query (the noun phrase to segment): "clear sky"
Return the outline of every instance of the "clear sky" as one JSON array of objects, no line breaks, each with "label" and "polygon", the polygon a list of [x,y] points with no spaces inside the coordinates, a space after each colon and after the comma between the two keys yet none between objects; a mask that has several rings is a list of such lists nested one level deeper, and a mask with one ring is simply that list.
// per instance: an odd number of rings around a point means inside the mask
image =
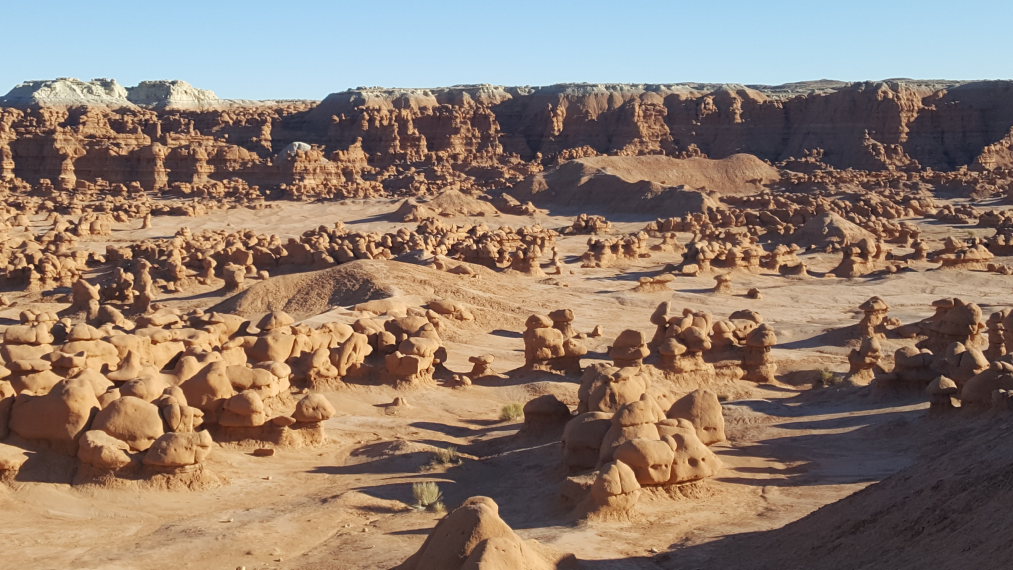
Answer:
[{"label": "clear sky", "polygon": [[161,2],[108,0],[11,0],[0,3],[3,55],[0,65],[0,94],[26,79],[112,77],[129,86],[146,79],[183,79],[228,98],[323,98],[326,94],[355,86],[424,87],[471,83],[538,85],[566,82],[670,83],[687,81],[772,84],[821,78],[858,80],[898,77],[962,79],[1013,78],[1013,2],[998,0],[875,0],[724,0],[500,1],[361,0],[354,2],[315,0],[170,0]]}]

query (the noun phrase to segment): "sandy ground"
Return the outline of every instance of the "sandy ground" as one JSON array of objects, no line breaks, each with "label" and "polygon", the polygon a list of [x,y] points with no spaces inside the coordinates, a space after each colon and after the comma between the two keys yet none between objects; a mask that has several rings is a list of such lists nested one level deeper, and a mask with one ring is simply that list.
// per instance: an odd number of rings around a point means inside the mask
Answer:
[{"label": "sandy ground", "polygon": [[[222,483],[202,490],[113,489],[24,480],[0,488],[0,568],[390,568],[417,549],[440,516],[409,509],[412,481],[438,480],[451,508],[472,495],[490,495],[500,504],[502,517],[523,537],[536,539],[560,551],[573,553],[590,568],[706,568],[706,560],[680,559],[680,549],[733,535],[779,527],[905,467],[917,452],[902,435],[917,428],[926,405],[912,402],[875,402],[858,394],[808,389],[820,369],[845,371],[848,346],[825,332],[857,323],[857,305],[876,294],[891,306],[891,315],[909,322],[929,316],[933,299],[956,296],[979,303],[986,313],[1009,306],[1010,278],[982,272],[917,271],[875,279],[790,279],[768,274],[735,273],[733,295],[712,294],[713,276],[678,277],[669,293],[633,293],[638,277],[658,273],[675,255],[658,255],[618,268],[581,269],[575,260],[584,250],[587,236],[566,236],[559,243],[569,273],[545,278],[503,275],[498,300],[517,312],[500,324],[449,332],[449,369],[464,373],[469,355],[495,354],[497,371],[506,372],[522,364],[521,324],[528,313],[572,308],[579,331],[602,325],[606,334],[592,344],[587,363],[603,359],[606,346],[624,327],[652,331],[649,315],[664,300],[724,317],[738,309],[755,309],[777,329],[779,343],[775,350],[783,382],[774,386],[745,386],[726,403],[729,442],[715,447],[725,466],[716,478],[675,497],[662,493],[645,496],[631,521],[578,523],[558,504],[559,446],[553,439],[533,440],[516,436],[519,423],[499,421],[500,407],[548,392],[576,405],[577,378],[531,375],[462,390],[435,387],[400,393],[388,387],[352,386],[326,394],[340,412],[325,424],[329,442],[317,448],[279,449],[274,457],[254,458],[251,446],[217,446],[206,466]],[[229,210],[194,219],[158,217],[147,231],[120,226],[111,238],[91,245],[172,236],[182,223],[194,230],[241,227],[288,236],[340,220],[359,230],[387,231],[396,225],[384,216],[398,206],[396,201],[319,204],[283,203],[266,211]],[[930,239],[991,231],[916,220]],[[220,298],[191,291],[163,300],[178,307],[211,306]],[[435,447],[460,449],[463,460],[459,465],[430,465]],[[815,272],[835,266],[837,255],[814,255],[804,259]],[[532,224],[528,217],[498,216],[484,220],[491,226]],[[572,218],[540,216],[533,221],[554,229],[569,225]],[[411,403],[393,416],[384,405],[400,394]],[[621,231],[639,230],[648,219],[625,219],[616,224]],[[764,298],[750,301],[743,294],[751,287],[762,289]],[[21,306],[0,311],[0,317],[15,318]],[[884,347],[889,355],[901,344],[890,340]]]}]

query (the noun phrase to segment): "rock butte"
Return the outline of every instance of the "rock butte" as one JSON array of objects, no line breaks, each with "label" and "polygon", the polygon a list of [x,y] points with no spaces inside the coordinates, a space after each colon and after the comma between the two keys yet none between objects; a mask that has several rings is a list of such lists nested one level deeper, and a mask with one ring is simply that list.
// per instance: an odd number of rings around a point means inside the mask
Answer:
[{"label": "rock butte", "polygon": [[1007,276],[1013,274],[1013,83],[897,80],[856,83],[822,81],[775,86],[685,84],[649,85],[462,86],[430,89],[358,88],[313,101],[233,101],[180,81],[146,81],[135,86],[65,79],[21,83],[0,100],[0,508],[5,514],[5,563],[26,568],[44,559],[59,567],[524,568],[1003,567],[1013,556],[1001,511],[1010,454],[1001,443],[1013,404],[1013,311]]}]

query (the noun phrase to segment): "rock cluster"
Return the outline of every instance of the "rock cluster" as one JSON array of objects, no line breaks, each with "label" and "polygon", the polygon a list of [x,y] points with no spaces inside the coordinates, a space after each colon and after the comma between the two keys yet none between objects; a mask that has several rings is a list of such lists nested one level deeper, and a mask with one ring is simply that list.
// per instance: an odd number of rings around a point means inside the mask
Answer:
[{"label": "rock cluster", "polygon": [[557,371],[570,374],[580,373],[581,369],[580,358],[588,352],[582,340],[586,335],[575,330],[572,325],[574,318],[573,312],[568,309],[561,309],[551,312],[548,316],[540,315],[530,315],[525,324],[526,329],[523,334],[525,358],[525,368],[533,370]]},{"label": "rock cluster", "polygon": [[[453,226],[429,219],[424,221],[413,231],[404,228],[390,233],[365,233],[349,231],[341,222],[332,227],[320,227],[306,232],[297,239],[251,232],[206,231],[196,234],[183,227],[174,238],[133,243],[128,246],[109,246],[103,259],[89,259],[92,266],[102,261],[123,267],[133,263],[147,263],[148,267],[136,270],[150,275],[151,286],[164,291],[182,291],[194,286],[221,283],[224,292],[234,292],[244,287],[247,280],[293,269],[319,269],[359,259],[392,259],[410,256],[435,258],[433,264],[451,270],[446,261],[451,259],[501,270],[513,270],[529,274],[540,274],[543,252],[552,245],[557,234],[537,226],[514,228],[506,226],[493,230],[486,226]],[[107,300],[131,305],[135,301],[133,277],[115,268],[103,284]],[[54,268],[48,273],[67,281],[76,274]]]},{"label": "rock cluster", "polygon": [[603,216],[597,215],[580,214],[575,219],[572,225],[568,228],[564,229],[564,233],[569,234],[607,234],[614,231],[614,225]]},{"label": "rock cluster", "polygon": [[923,391],[930,397],[933,412],[943,411],[963,406],[978,409],[992,407],[1006,408],[1006,399],[1001,391],[1013,388],[1013,364],[1010,357],[1010,310],[1002,310],[991,314],[986,321],[979,306],[956,298],[946,298],[934,301],[935,314],[919,322],[893,329],[898,334],[924,337],[916,345],[899,348],[894,355],[894,369],[888,372],[876,368],[874,362],[879,360],[879,342],[869,337],[859,350],[851,352],[852,370],[860,369],[863,374],[875,374],[874,386],[884,390]]},{"label": "rock cluster", "polygon": [[771,382],[778,369],[770,351],[777,341],[773,328],[762,322],[762,316],[752,311],[737,311],[726,320],[718,320],[708,313],[686,309],[680,313],[674,312],[670,302],[662,302],[650,318],[656,329],[649,345],[659,353],[658,368],[664,371],[675,381],[688,377],[696,381],[712,380],[715,376],[717,364],[727,370],[729,363],[739,370],[735,375],[754,382]]},{"label": "rock cluster", "polygon": [[196,311],[186,315],[166,311],[148,312],[135,319],[97,327],[82,323],[73,324],[50,313],[22,312],[20,324],[7,327],[0,356],[0,412],[0,437],[12,436],[43,451],[73,455],[81,462],[75,479],[85,481],[109,478],[138,479],[159,474],[188,477],[202,476],[200,466],[217,441],[258,441],[284,445],[318,444],[324,440],[322,422],[336,414],[332,404],[317,393],[294,398],[291,390],[292,366],[317,344],[341,353],[341,329],[311,330],[295,326],[292,319],[283,313],[268,314],[253,327],[239,316]]},{"label": "rock cluster", "polygon": [[583,515],[607,517],[626,514],[633,510],[644,486],[668,488],[712,477],[720,467],[720,462],[707,445],[724,441],[724,421],[718,397],[710,390],[698,390],[684,395],[656,394],[657,388],[638,366],[619,369],[589,370],[582,379],[578,415],[566,424],[563,434],[563,465],[571,475],[564,486],[563,494]]}]

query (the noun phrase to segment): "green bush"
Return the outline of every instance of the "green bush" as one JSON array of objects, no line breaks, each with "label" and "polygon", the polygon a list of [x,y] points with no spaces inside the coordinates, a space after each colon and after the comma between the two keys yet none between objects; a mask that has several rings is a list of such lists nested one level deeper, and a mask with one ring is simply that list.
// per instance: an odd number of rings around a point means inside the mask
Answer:
[{"label": "green bush", "polygon": [[819,370],[819,381],[821,386],[826,387],[833,386],[837,381],[837,375],[832,371],[828,369],[824,368],[824,369]]},{"label": "green bush", "polygon": [[502,407],[500,415],[500,421],[514,421],[523,418],[523,405],[519,403],[511,403]]}]

